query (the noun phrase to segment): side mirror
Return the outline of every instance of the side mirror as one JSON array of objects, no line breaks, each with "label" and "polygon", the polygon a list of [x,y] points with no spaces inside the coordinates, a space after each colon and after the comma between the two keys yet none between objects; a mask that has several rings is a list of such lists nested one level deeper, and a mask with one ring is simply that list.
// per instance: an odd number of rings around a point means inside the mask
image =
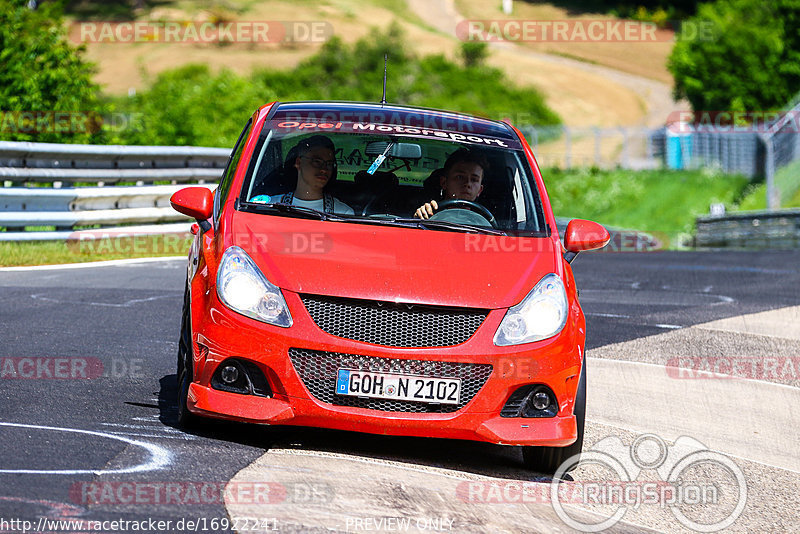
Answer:
[{"label": "side mirror", "polygon": [[579,219],[572,219],[567,226],[564,239],[564,245],[568,253],[572,253],[572,258],[580,252],[590,250],[599,249],[605,246],[610,240],[610,233],[601,225],[591,221]]},{"label": "side mirror", "polygon": [[174,193],[169,200],[174,210],[200,221],[204,221],[211,217],[213,212],[213,194],[207,187],[186,187]]}]

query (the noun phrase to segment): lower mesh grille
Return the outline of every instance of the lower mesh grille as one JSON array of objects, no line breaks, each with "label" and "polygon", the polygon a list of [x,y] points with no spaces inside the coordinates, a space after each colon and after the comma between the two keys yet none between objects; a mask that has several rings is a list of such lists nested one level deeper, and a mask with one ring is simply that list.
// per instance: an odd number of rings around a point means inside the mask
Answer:
[{"label": "lower mesh grille", "polygon": [[[428,412],[449,413],[458,411],[471,401],[485,383],[492,371],[492,365],[418,360],[406,360],[334,353],[304,349],[290,348],[289,355],[293,365],[307,389],[318,401],[341,406],[349,406],[383,411],[424,413]],[[337,372],[339,368],[443,378],[457,378],[462,380],[460,401],[458,405],[444,404],[433,404],[400,400],[374,399],[362,399],[357,397],[336,395]]]}]

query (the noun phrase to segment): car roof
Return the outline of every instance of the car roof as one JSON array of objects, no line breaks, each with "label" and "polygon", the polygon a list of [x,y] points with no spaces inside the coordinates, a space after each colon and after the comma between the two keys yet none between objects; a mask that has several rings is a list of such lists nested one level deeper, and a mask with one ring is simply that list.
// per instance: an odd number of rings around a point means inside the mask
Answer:
[{"label": "car roof", "polygon": [[297,102],[276,102],[272,107],[269,114],[269,120],[301,120],[355,122],[405,126],[419,128],[426,128],[483,135],[515,141],[517,137],[511,128],[505,123],[458,113],[427,108],[362,102],[326,101],[299,101]]}]

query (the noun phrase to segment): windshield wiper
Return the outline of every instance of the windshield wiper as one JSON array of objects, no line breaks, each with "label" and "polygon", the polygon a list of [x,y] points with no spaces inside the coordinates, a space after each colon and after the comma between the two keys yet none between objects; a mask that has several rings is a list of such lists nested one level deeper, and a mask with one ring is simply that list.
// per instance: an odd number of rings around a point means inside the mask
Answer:
[{"label": "windshield wiper", "polygon": [[472,232],[482,233],[490,235],[498,235],[503,236],[508,235],[504,231],[492,228],[464,224],[441,220],[437,220],[410,218],[397,218],[392,220],[393,222],[404,223],[410,223],[414,224],[418,227]]},{"label": "windshield wiper", "polygon": [[266,204],[247,202],[242,202],[241,207],[248,210],[259,211],[274,210],[283,213],[295,215],[301,215],[322,220],[334,220],[339,221],[344,219],[334,214],[321,212],[310,208],[288,204],[276,203]]}]

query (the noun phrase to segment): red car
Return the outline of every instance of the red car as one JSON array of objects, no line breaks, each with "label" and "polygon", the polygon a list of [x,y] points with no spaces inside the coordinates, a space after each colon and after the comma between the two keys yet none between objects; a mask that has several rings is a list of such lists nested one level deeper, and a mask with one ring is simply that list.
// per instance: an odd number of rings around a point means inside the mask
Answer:
[{"label": "red car", "polygon": [[215,193],[196,186],[180,190],[172,198],[173,208],[199,221],[189,258],[178,362],[180,424],[195,422],[198,416],[274,425],[301,425],[379,434],[464,439],[522,447],[527,466],[552,473],[563,460],[581,451],[586,397],[585,322],[569,262],[578,252],[603,247],[610,237],[601,225],[580,219],[569,222],[562,245],[538,165],[523,136],[508,123],[422,108],[346,102],[275,102],[260,108],[245,125]]}]

